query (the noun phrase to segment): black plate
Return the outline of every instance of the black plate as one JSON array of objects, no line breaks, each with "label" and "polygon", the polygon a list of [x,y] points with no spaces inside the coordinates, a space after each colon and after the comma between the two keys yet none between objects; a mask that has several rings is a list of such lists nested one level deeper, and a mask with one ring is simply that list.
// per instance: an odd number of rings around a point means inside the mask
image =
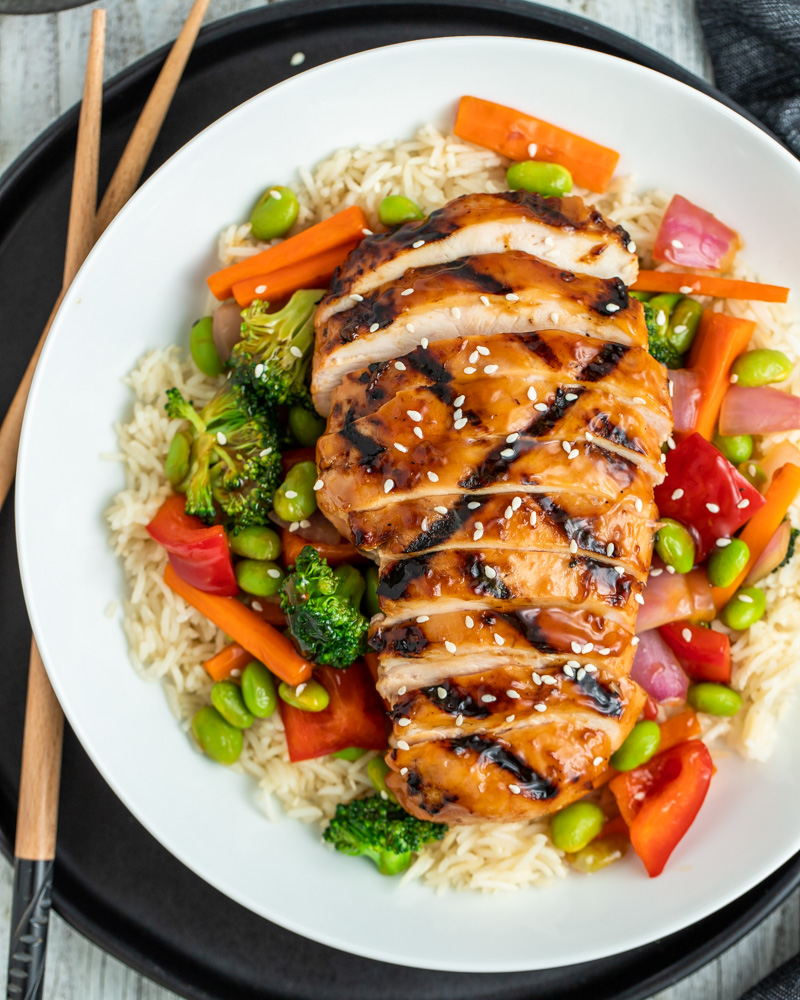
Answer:
[{"label": "black plate", "polygon": [[[78,931],[141,972],[177,992],[198,1000],[267,1000],[387,1000],[411,996],[419,1000],[511,1000],[536,996],[537,1000],[646,997],[680,979],[730,946],[779,904],[800,881],[800,858],[795,858],[753,891],[695,926],[633,952],[561,970],[495,975],[442,974],[386,965],[323,947],[268,923],[224,897],[175,860],[141,827],[105,784],[70,732],[66,733],[55,887],[55,907]],[[650,66],[718,97],[712,88],[657,53],[592,22],[517,0],[322,0],[291,0],[217,23],[202,32],[151,160],[153,169],[210,122],[249,97],[294,73],[289,60],[297,50],[306,53],[304,68],[368,48],[410,39],[459,34],[503,34],[548,39],[593,48]],[[74,108],[39,138],[7,172],[0,187],[0,329],[7,331],[0,377],[0,408],[6,409],[60,285],[77,115]],[[0,514],[0,646],[5,654],[0,686],[4,725],[0,730],[0,828],[8,843],[13,842],[29,635],[18,575],[13,530],[12,502]],[[162,50],[127,70],[107,87],[104,107],[101,182],[106,183],[163,58]],[[546,893],[531,903],[547,913]],[[298,885],[298,891],[307,893],[313,906],[313,887]],[[387,919],[387,935],[398,932]]]}]

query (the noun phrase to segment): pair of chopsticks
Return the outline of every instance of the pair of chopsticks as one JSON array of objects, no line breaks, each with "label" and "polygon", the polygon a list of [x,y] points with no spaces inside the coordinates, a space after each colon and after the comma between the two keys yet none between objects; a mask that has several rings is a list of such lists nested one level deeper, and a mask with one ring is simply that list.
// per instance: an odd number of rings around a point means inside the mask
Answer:
[{"label": "pair of chopsticks", "polygon": [[[195,0],[145,104],[99,207],[97,199],[106,14],[102,9],[93,11],[85,78],[79,121],[62,288],[0,429],[0,507],[4,504],[14,478],[23,416],[36,364],[45,340],[65,294],[94,243],[136,189],[178,85],[210,0]],[[15,872],[7,987],[7,997],[23,1000],[38,1000],[42,996],[56,835],[64,716],[47,677],[35,640],[31,641],[15,851]]]}]

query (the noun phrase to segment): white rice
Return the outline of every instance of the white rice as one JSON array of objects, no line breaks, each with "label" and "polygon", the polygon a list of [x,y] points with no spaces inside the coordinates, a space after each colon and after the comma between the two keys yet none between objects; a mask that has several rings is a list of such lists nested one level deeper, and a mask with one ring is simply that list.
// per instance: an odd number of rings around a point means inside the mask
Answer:
[{"label": "white rice", "polygon": [[[131,420],[116,427],[128,483],[107,512],[114,549],[123,563],[130,594],[123,604],[124,625],[134,666],[149,680],[162,679],[172,709],[188,733],[191,715],[209,700],[211,681],[201,664],[226,644],[222,632],[178,598],[163,583],[165,552],[148,537],[144,528],[170,490],[162,471],[169,444],[178,424],[164,415],[165,391],[173,386],[200,405],[211,396],[218,382],[201,375],[178,347],[147,353],[127,379],[135,401]],[[339,150],[312,171],[301,167],[296,189],[300,203],[299,230],[351,204],[360,204],[374,225],[378,202],[391,192],[407,195],[427,213],[464,193],[505,190],[505,159],[426,126],[412,140]],[[777,723],[800,679],[800,630],[799,559],[764,581],[768,612],[763,620],[734,640],[734,686],[744,695],[745,709],[733,722],[704,719],[704,729],[710,737],[727,737],[744,756],[764,761],[777,739]],[[404,878],[418,878],[438,890],[453,888],[495,891],[549,883],[566,875],[570,867],[549,839],[547,821],[506,824],[482,824],[451,828],[442,841],[423,850]],[[255,777],[266,814],[274,820],[284,814],[322,828],[338,804],[372,790],[365,768],[372,754],[352,762],[323,758],[299,764],[289,763],[279,713],[245,731],[244,751],[236,766]],[[626,227],[646,260],[669,196],[662,192],[636,193],[631,181],[617,180],[606,195],[592,199],[605,214]],[[771,344],[796,359],[800,354],[799,330],[786,307],[726,301],[725,311],[757,319],[756,345]],[[231,225],[219,236],[220,265],[227,265],[267,246],[251,238],[249,224]],[[800,395],[800,369],[786,386]],[[736,263],[735,276],[748,276],[744,266]],[[787,437],[800,443],[800,431]],[[800,523],[796,509],[792,523]]]}]

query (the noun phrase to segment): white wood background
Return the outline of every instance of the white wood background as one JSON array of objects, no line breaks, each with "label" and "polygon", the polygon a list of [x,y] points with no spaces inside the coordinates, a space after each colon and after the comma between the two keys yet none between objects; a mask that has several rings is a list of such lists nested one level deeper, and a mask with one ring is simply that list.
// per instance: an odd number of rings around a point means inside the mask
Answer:
[{"label": "white wood background", "polygon": [[[54,15],[0,17],[0,172],[5,168],[43,128],[80,98],[91,5]],[[735,1000],[748,987],[800,949],[800,890],[761,926],[723,956],[674,987],[658,995],[657,1000]],[[45,993],[48,1000],[167,1000],[175,996],[133,972],[78,935],[57,916],[52,921]],[[543,0],[547,5],[565,9],[622,31],[655,48],[695,72],[712,78],[692,0]],[[112,76],[134,61],[175,36],[190,5],[189,0],[106,0],[108,23],[105,75]],[[0,861],[0,976],[5,974],[11,887],[11,869]],[[209,20],[261,6],[264,0],[211,0]]]}]

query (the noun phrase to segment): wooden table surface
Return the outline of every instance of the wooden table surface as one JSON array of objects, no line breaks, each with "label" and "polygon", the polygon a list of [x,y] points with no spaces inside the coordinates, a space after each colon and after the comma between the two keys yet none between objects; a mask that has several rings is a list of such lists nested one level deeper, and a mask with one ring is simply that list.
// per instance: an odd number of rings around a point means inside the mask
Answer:
[{"label": "wooden table surface", "polygon": [[[0,16],[0,171],[4,170],[38,133],[80,97],[90,15],[90,5],[56,15]],[[800,890],[756,930],[716,961],[658,996],[658,1000],[736,1000],[744,990],[800,949]],[[48,1000],[168,1000],[175,995],[140,976],[81,937],[56,915],[52,922],[45,994]],[[543,0],[549,6],[561,8],[605,24],[654,47],[696,73],[712,79],[692,0]],[[111,76],[176,35],[189,6],[189,0],[105,0],[108,17],[106,76]],[[0,969],[5,970],[11,890],[11,868],[0,861]],[[261,6],[263,0],[211,0],[208,20]]]}]

